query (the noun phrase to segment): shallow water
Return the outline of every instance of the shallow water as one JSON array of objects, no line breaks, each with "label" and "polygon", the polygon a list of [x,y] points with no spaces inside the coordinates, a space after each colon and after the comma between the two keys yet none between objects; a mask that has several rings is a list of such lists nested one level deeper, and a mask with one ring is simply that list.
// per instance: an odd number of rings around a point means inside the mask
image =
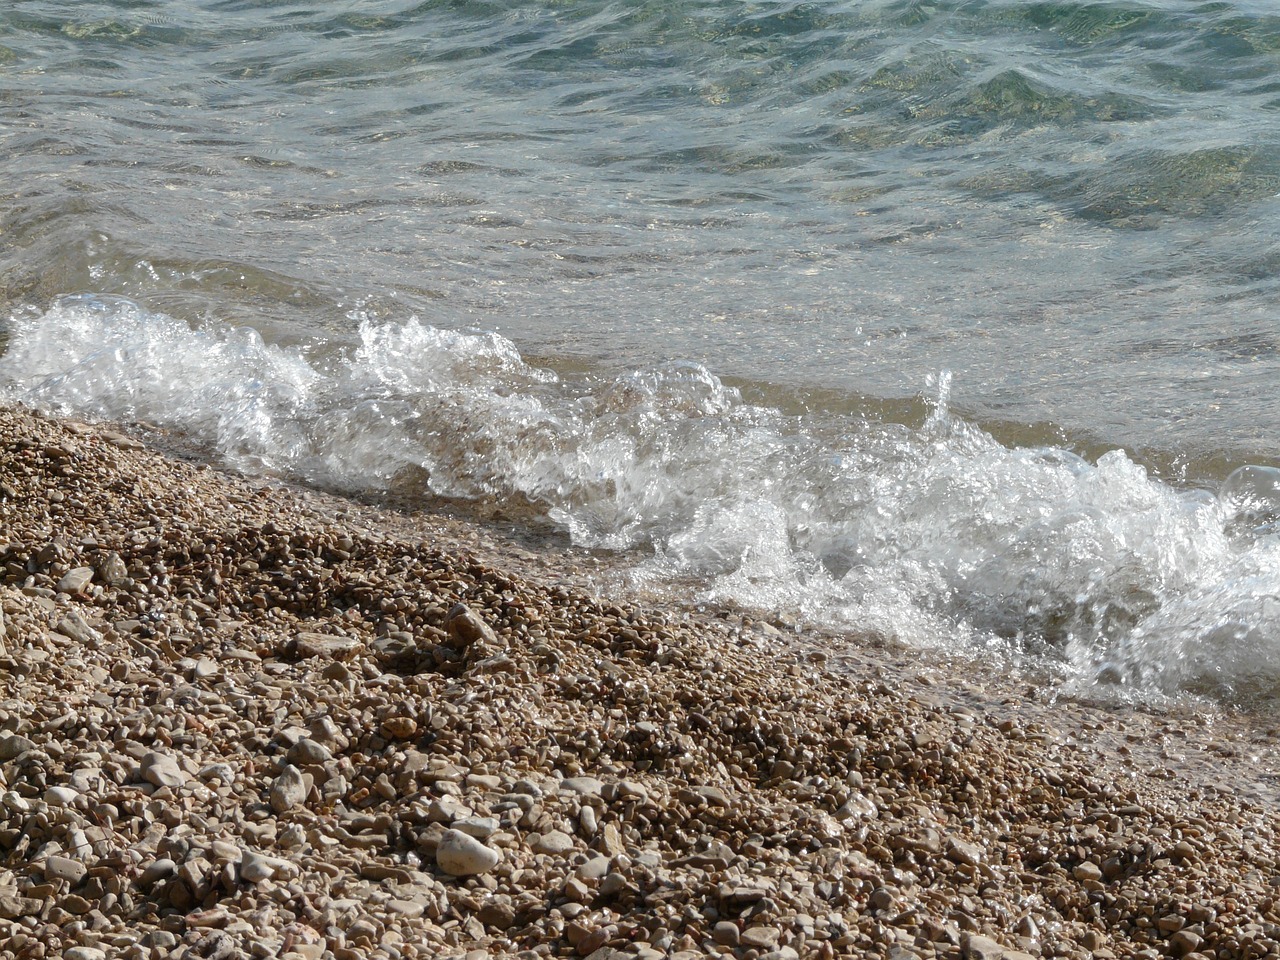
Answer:
[{"label": "shallow water", "polygon": [[867,626],[923,644],[945,639],[1051,657],[1075,683],[1253,698],[1274,695],[1280,580],[1267,484],[1217,492],[1237,466],[1276,464],[1276,262],[1280,19],[1252,3],[543,3],[13,2],[0,11],[1,290],[9,319],[0,370],[9,395],[84,414],[151,420],[186,431],[239,469],[284,472],[340,488],[520,502],[590,546],[638,551],[637,576],[831,625]]}]

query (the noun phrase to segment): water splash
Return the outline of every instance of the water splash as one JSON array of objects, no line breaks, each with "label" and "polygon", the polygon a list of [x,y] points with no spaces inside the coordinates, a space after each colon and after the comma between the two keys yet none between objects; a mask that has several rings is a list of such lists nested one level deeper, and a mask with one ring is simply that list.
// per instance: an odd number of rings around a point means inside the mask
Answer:
[{"label": "water splash", "polygon": [[1079,682],[1153,691],[1197,690],[1228,698],[1274,694],[1280,684],[1280,569],[1280,544],[1273,527],[1280,503],[1280,472],[1254,466],[1236,471],[1219,492],[1178,490],[1155,480],[1120,450],[1089,462],[1063,448],[1009,448],[949,411],[950,375],[936,377],[936,402],[922,427],[788,414],[749,402],[701,366],[679,363],[614,377],[562,378],[531,365],[501,336],[440,330],[414,319],[393,325],[359,318],[359,341],[340,349],[322,342],[285,350],[244,329],[194,327],[121,300],[77,296],[12,318],[0,376],[7,396],[82,415],[149,420],[195,434],[239,470],[273,470],[344,490],[415,489],[426,495],[524,501],[591,548],[637,551],[637,576],[692,588],[703,598],[766,607],[809,622],[891,633],[910,643],[974,645],[1051,658]]}]

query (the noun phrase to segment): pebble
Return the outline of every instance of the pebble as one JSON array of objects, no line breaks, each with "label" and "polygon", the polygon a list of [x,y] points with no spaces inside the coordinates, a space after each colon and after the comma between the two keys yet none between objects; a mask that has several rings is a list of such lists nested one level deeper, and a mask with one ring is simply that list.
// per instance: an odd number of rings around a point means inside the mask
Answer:
[{"label": "pebble", "polygon": [[736,923],[729,921],[719,921],[713,926],[712,937],[716,943],[724,946],[735,947],[739,945],[741,931]]},{"label": "pebble", "polygon": [[[10,684],[0,708],[0,841],[11,869],[0,872],[0,944],[31,960],[95,951],[132,960],[274,956],[320,960],[582,956],[650,960],[719,955],[774,960],[876,955],[886,960],[1059,960],[1280,956],[1280,930],[1271,925],[1280,815],[1237,795],[1230,774],[1261,749],[1227,717],[1202,727],[1202,713],[1113,710],[1041,698],[997,676],[957,677],[925,655],[855,638],[753,628],[736,610],[710,615],[601,597],[608,556],[529,553],[490,531],[431,516],[384,515],[373,507],[166,460],[140,449],[95,441],[94,424],[70,437],[58,421],[0,408],[0,613],[0,677]],[[57,592],[71,570],[98,571],[73,593]],[[84,457],[49,455],[76,441]],[[1202,771],[1192,759],[1222,749]]]},{"label": "pebble", "polygon": [[0,762],[7,762],[35,748],[34,742],[26,737],[12,734],[0,738]]},{"label": "pebble", "polygon": [[780,931],[774,927],[757,925],[749,927],[742,931],[738,942],[745,948],[765,951],[774,949],[779,942]]},{"label": "pebble", "polygon": [[449,610],[445,625],[450,641],[457,647],[465,649],[477,643],[493,647],[501,646],[497,636],[490,626],[464,603],[457,603]]},{"label": "pebble", "polygon": [[562,791],[590,796],[601,796],[605,785],[603,781],[593,777],[581,776],[562,779],[558,787]]},{"label": "pebble", "polygon": [[453,821],[450,826],[454,829],[464,833],[478,840],[486,840],[498,831],[500,825],[498,819],[494,817],[478,817],[472,816]]},{"label": "pebble", "polygon": [[460,831],[451,829],[444,832],[436,848],[436,861],[441,870],[456,876],[467,876],[486,873],[494,868],[501,859],[501,853]]},{"label": "pebble", "polygon": [[55,588],[57,592],[74,595],[82,592],[90,583],[94,576],[94,571],[91,567],[83,566],[74,568],[66,573],[58,582]]},{"label": "pebble", "polygon": [[45,878],[65,880],[73,885],[77,884],[87,875],[87,868],[83,862],[72,858],[54,855],[47,858],[45,862],[44,871]]},{"label": "pebble", "polygon": [[61,786],[47,788],[43,795],[44,801],[51,806],[56,807],[70,806],[78,800],[80,795],[77,791],[72,788]]},{"label": "pebble", "polygon": [[572,837],[562,831],[554,830],[533,838],[530,843],[531,849],[536,853],[558,856],[566,853],[573,849],[575,845]]},{"label": "pebble", "polygon": [[271,784],[268,799],[272,810],[280,815],[300,806],[305,802],[307,794],[306,782],[301,771],[291,764],[285,766],[282,772]]},{"label": "pebble", "polygon": [[1100,881],[1103,875],[1101,868],[1097,865],[1091,862],[1086,861],[1076,865],[1072,871],[1073,876],[1078,880],[1083,881]]},{"label": "pebble", "polygon": [[417,733],[417,723],[412,717],[396,716],[384,720],[380,726],[380,731],[385,738],[392,740],[406,740],[412,738]]},{"label": "pebble", "polygon": [[153,751],[144,755],[140,762],[140,772],[145,780],[159,787],[181,787],[186,783],[187,777],[175,759],[166,754]]},{"label": "pebble", "polygon": [[173,874],[178,866],[172,858],[164,857],[153,861],[144,868],[138,880],[141,884],[148,886]]},{"label": "pebble", "polygon": [[303,738],[294,744],[286,753],[286,759],[291,764],[304,766],[309,765],[321,765],[333,759],[332,751],[321,743],[309,738]]}]

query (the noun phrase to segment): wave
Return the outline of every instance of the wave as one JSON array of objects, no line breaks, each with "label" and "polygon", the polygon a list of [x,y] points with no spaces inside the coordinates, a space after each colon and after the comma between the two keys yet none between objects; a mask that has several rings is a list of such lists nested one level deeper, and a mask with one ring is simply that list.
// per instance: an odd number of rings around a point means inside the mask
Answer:
[{"label": "wave", "polygon": [[797,415],[744,401],[740,392],[696,364],[671,364],[618,375],[561,376],[525,361],[512,343],[496,334],[446,331],[414,319],[392,324],[355,316],[359,340],[345,345],[319,339],[291,347],[266,342],[253,329],[190,324],[121,299],[76,295],[10,317],[0,379],[5,396],[66,414],[152,422],[193,435],[235,470],[276,472],[345,492],[416,491],[418,496],[525,502],[585,547],[627,552],[638,577],[693,589],[700,599],[772,609],[803,623],[888,633],[908,643],[996,649],[1056,664],[1071,683],[1146,694],[1192,691],[1230,700],[1273,696],[1280,678],[1280,473],[1263,467],[1243,467],[1217,492],[1162,484],[1119,449],[1089,461],[1062,447],[1008,447],[947,409],[948,376],[938,377],[931,415],[917,426],[843,416]]}]

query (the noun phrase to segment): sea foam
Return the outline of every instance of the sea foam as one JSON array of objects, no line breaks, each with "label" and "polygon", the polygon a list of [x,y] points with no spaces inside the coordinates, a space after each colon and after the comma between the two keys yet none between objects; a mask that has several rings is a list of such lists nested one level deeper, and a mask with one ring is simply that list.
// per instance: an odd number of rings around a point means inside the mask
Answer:
[{"label": "sea foam", "polygon": [[927,422],[916,426],[818,414],[795,416],[753,403],[696,364],[675,364],[618,375],[561,376],[527,363],[512,343],[495,334],[446,331],[412,319],[393,324],[358,318],[359,342],[274,346],[249,329],[189,325],[125,300],[80,296],[12,317],[0,377],[8,397],[76,415],[151,422],[185,432],[237,470],[283,474],[343,491],[414,490],[428,496],[527,503],[585,547],[627,552],[636,576],[711,600],[774,610],[803,624],[884,632],[909,643],[988,648],[1054,665],[1071,684],[1139,692],[1201,691],[1229,699],[1274,694],[1280,662],[1280,557],[1273,523],[1280,512],[1280,474],[1258,466],[1236,472],[1219,492],[1171,487],[1117,449],[1090,462],[1063,448],[1009,448],[948,410],[944,380]]}]

